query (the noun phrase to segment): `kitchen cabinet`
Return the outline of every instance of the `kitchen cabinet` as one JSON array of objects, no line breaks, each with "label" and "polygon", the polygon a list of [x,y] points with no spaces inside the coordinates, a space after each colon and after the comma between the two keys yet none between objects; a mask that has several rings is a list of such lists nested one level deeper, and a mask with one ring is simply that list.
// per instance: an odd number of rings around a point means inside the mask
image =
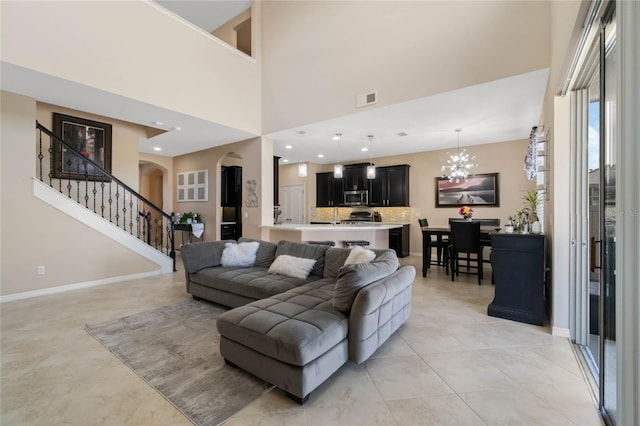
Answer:
[{"label": "kitchen cabinet", "polygon": [[343,179],[343,191],[358,190],[368,190],[368,183],[366,175],[366,170],[369,163],[363,163],[361,164],[356,164],[344,166]]},{"label": "kitchen cabinet", "polygon": [[337,179],[333,177],[333,172],[327,172],[323,173],[316,173],[316,207],[332,207],[340,205],[343,203],[343,178]]},{"label": "kitchen cabinet", "polygon": [[227,240],[231,239],[235,240],[238,238],[237,231],[238,228],[236,224],[222,224],[221,227],[221,240]]},{"label": "kitchen cabinet", "polygon": [[370,181],[369,196],[369,205],[379,207],[387,206],[392,207],[409,207],[409,165],[397,165],[399,166],[379,167],[376,168],[376,178]]},{"label": "kitchen cabinet", "polygon": [[409,230],[410,224],[405,224],[401,227],[397,228],[389,229],[389,248],[394,250],[399,258],[409,256],[410,254],[410,248],[409,243],[410,237]]},{"label": "kitchen cabinet", "polygon": [[545,318],[545,236],[538,234],[518,234],[492,233],[491,238],[491,263],[495,288],[495,298],[488,307],[488,315],[542,326]]},{"label": "kitchen cabinet", "polygon": [[226,207],[240,206],[242,203],[242,168],[238,166],[221,166],[221,206]]}]

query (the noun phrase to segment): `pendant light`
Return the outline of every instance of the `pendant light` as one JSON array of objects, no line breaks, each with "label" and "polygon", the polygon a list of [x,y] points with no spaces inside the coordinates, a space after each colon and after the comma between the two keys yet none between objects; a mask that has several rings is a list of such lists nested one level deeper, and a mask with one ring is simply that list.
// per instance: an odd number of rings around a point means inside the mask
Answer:
[{"label": "pendant light", "polygon": [[342,134],[337,132],[333,138],[333,140],[337,140],[337,162],[335,166],[334,164],[334,175],[333,173],[334,178],[338,178],[338,179],[343,177],[343,167],[340,163],[340,141]]},{"label": "pendant light", "polygon": [[368,135],[369,141],[369,145],[370,161],[368,166],[367,167],[367,179],[371,179],[369,180],[375,179],[376,175],[376,170],[375,166],[372,162],[372,141],[374,137],[373,135]]},{"label": "pendant light", "polygon": [[468,176],[473,174],[471,171],[472,168],[477,167],[477,163],[470,163],[476,158],[475,156],[471,157],[467,154],[465,149],[460,150],[460,133],[463,129],[455,129],[457,136],[457,152],[454,154],[447,152],[447,158],[441,160],[442,164],[441,169],[443,178],[447,178],[451,182],[459,183],[462,180],[466,181]]},{"label": "pendant light", "polygon": [[301,177],[307,177],[307,173],[308,167],[307,169],[307,164],[306,162],[304,163],[299,163],[298,166],[298,176]]}]

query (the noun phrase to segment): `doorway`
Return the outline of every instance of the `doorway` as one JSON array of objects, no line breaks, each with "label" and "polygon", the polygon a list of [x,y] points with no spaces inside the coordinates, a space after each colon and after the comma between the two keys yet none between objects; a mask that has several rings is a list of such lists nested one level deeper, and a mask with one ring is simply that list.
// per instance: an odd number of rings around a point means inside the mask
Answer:
[{"label": "doorway", "polygon": [[284,186],[280,188],[279,198],[282,212],[281,219],[284,223],[293,223],[302,224],[305,220],[304,209],[305,205],[304,198],[304,185],[294,185],[290,186]]}]

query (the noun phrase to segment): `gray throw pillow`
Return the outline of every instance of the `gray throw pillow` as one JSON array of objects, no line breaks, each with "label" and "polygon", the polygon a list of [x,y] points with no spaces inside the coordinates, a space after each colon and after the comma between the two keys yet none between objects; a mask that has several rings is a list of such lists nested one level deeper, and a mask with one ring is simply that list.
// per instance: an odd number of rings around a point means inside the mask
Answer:
[{"label": "gray throw pillow", "polygon": [[334,291],[333,304],[334,309],[345,312],[350,310],[358,292],[364,287],[378,280],[390,275],[398,269],[399,263],[396,254],[392,251],[387,251],[378,255],[374,261],[370,263],[350,264],[343,266],[338,273],[336,284]]}]

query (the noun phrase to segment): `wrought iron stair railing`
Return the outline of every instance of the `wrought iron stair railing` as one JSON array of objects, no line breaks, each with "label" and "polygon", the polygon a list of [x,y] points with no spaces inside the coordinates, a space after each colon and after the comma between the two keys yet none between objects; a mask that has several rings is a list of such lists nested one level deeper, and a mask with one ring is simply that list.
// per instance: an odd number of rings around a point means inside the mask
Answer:
[{"label": "wrought iron stair railing", "polygon": [[173,259],[173,267],[175,271],[175,257],[174,232],[175,215],[166,213],[106,170],[99,164],[90,158],[89,150],[79,152],[36,121],[37,137],[38,179],[78,203]]}]

